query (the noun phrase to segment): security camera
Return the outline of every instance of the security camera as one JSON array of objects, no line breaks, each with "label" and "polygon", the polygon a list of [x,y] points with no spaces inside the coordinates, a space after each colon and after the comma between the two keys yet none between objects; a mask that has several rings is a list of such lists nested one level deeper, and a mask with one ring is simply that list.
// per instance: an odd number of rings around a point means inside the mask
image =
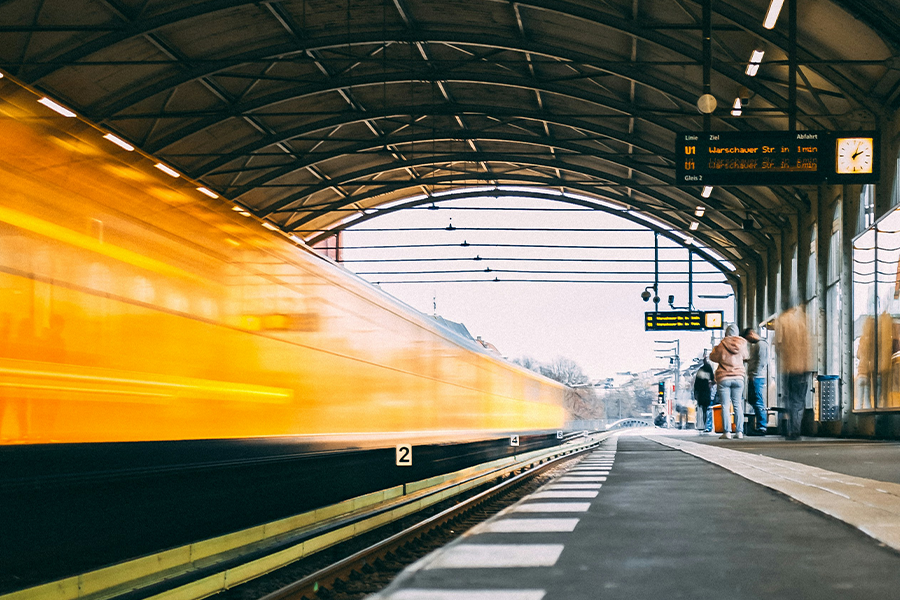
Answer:
[{"label": "security camera", "polygon": [[649,301],[651,294],[648,290],[644,290],[641,294],[641,299],[645,302]]},{"label": "security camera", "polygon": [[668,302],[670,305],[674,304],[675,298],[675,296],[673,295],[669,295],[668,298]]},{"label": "security camera", "polygon": [[658,296],[654,296],[653,301],[656,305],[657,304],[660,302],[660,297]]}]

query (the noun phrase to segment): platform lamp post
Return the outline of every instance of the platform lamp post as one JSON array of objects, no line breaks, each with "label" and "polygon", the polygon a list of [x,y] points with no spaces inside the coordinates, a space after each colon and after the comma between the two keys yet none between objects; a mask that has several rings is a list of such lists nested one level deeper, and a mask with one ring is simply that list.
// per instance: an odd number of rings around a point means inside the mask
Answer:
[{"label": "platform lamp post", "polygon": [[[674,367],[675,365],[675,393],[676,403],[681,390],[680,385],[681,373],[680,350],[680,339],[673,340],[654,340],[654,343],[659,344],[675,344]],[[673,348],[668,348],[662,351],[671,351]]]}]

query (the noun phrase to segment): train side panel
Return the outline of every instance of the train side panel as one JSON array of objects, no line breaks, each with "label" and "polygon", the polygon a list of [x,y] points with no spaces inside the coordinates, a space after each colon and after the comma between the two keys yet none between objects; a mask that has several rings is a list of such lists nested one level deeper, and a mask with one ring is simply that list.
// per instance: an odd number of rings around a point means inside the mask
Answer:
[{"label": "train side panel", "polygon": [[0,440],[4,443],[89,442],[230,438],[289,435],[532,430],[560,428],[565,419],[560,385],[498,359],[449,336],[436,325],[349,274],[231,211],[231,207],[164,180],[141,157],[115,157],[95,129],[75,120],[62,131],[54,119],[35,118],[26,95],[12,101],[6,94],[0,105],[0,172],[3,192],[0,201]]}]

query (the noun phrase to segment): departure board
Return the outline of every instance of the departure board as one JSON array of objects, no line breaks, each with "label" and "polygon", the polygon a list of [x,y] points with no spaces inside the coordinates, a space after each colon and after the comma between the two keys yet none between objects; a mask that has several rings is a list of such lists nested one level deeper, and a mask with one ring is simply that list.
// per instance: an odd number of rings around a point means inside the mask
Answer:
[{"label": "departure board", "polygon": [[775,132],[731,132],[681,133],[677,135],[676,152],[676,185],[813,185],[825,183],[872,183],[878,181],[878,132],[841,132],[809,131]]},{"label": "departure board", "polygon": [[682,311],[667,311],[645,312],[645,331],[676,330],[690,330],[699,331],[723,328],[723,311],[690,311],[684,310]]}]

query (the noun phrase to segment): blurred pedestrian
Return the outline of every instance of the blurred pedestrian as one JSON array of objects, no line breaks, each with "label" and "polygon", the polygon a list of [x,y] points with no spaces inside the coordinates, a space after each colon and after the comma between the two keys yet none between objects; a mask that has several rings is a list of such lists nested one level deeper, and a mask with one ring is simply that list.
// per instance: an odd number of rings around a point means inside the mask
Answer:
[{"label": "blurred pedestrian", "polygon": [[711,351],[710,360],[719,364],[715,374],[717,386],[717,396],[722,406],[722,416],[724,432],[721,439],[732,439],[731,427],[729,420],[729,404],[733,407],[735,430],[737,439],[743,438],[743,396],[745,369],[743,362],[749,358],[746,340],[738,335],[737,325],[729,324],[725,331],[726,337]]},{"label": "blurred pedestrian", "polygon": [[712,395],[712,387],[714,384],[714,371],[711,363],[708,357],[708,352],[704,351],[702,362],[693,380],[693,396],[697,406],[696,416],[695,420],[696,426],[702,436],[707,432],[707,414],[711,405]]},{"label": "blurred pedestrian", "polygon": [[795,307],[783,313],[777,318],[775,326],[775,342],[780,370],[785,374],[787,389],[788,429],[785,433],[786,438],[792,440],[799,439],[802,420],[809,388],[808,373],[810,366],[810,343],[806,315],[801,307]]},{"label": "blurred pedestrian", "polygon": [[747,362],[748,404],[754,409],[756,426],[754,431],[748,431],[748,435],[765,435],[768,420],[768,416],[764,393],[766,381],[766,369],[768,362],[769,350],[767,341],[761,338],[753,328],[746,328],[742,334],[749,344],[749,358]]}]

